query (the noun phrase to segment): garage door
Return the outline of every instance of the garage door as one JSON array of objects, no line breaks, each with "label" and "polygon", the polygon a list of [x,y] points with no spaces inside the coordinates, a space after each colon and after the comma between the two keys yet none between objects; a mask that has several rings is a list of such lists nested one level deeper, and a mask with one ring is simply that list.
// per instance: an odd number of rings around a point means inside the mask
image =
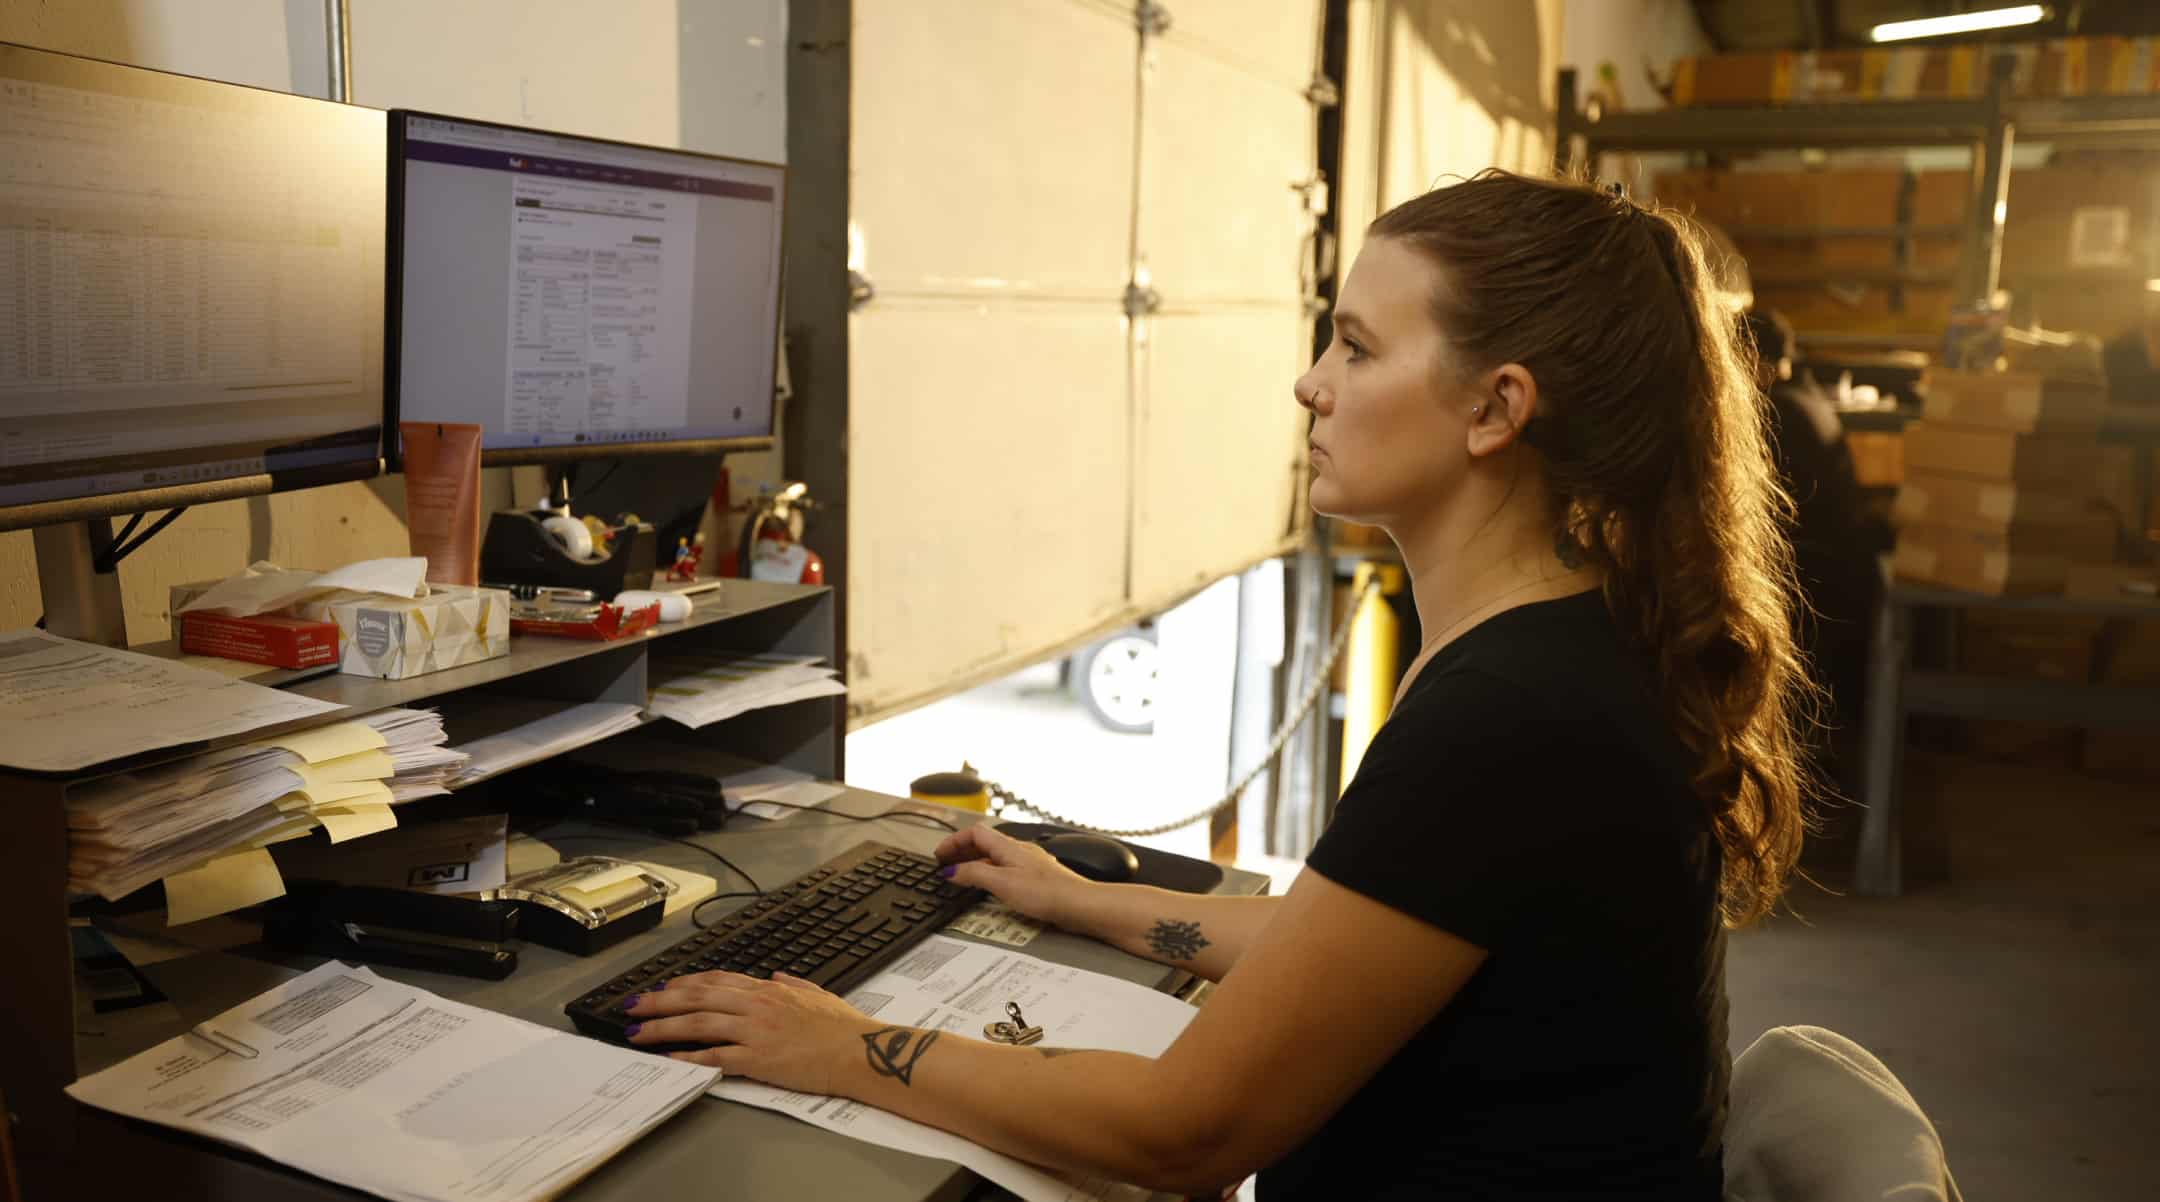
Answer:
[{"label": "garage door", "polygon": [[1311,329],[1301,307],[1298,264],[1311,223],[1300,186],[1313,176],[1310,82],[1318,5],[1281,4],[1282,20],[1257,21],[1235,0],[1187,0],[1148,11],[1097,0],[857,0],[855,13],[851,206],[861,268],[877,293],[850,321],[850,711],[857,723],[986,680],[1161,607],[1280,548],[1297,527],[1302,418],[1287,398]]}]

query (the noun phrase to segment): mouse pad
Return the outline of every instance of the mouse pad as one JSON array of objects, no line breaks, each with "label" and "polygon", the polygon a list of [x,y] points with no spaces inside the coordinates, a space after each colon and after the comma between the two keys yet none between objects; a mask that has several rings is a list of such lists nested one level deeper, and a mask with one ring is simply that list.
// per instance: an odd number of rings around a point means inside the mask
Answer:
[{"label": "mouse pad", "polygon": [[[1214,863],[1190,858],[1127,842],[1120,841],[1134,853],[1139,865],[1134,883],[1149,885],[1170,890],[1200,894],[1209,893],[1222,882],[1225,875],[1223,869]],[[1077,833],[1066,827],[1037,823],[999,822],[996,829],[1016,839],[1034,841],[1052,834]]]}]

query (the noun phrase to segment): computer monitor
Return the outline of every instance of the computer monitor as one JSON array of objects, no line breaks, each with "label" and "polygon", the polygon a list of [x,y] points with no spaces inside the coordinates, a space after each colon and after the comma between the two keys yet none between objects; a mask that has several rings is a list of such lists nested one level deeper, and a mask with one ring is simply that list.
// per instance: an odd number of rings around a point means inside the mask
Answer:
[{"label": "computer monitor", "polygon": [[400,420],[479,424],[487,463],[535,462],[658,451],[704,451],[771,445],[786,173],[780,165],[601,140],[409,111],[392,112],[391,439]]},{"label": "computer monitor", "polygon": [[383,112],[0,43],[0,530],[37,526],[375,475],[381,470],[385,168]]}]

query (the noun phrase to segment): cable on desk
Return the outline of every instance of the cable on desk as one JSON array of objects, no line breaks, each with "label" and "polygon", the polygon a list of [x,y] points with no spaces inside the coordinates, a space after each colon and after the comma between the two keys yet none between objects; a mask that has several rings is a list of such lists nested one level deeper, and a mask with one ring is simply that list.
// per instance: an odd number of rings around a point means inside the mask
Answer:
[{"label": "cable on desk", "polygon": [[[544,832],[536,836],[543,841],[558,840],[591,840],[623,842],[646,839],[658,839],[692,848],[719,862],[751,887],[750,895],[762,895],[765,891],[750,874],[716,851],[689,840],[643,831],[641,827],[639,835],[587,834],[555,834]],[[599,823],[598,819],[580,818],[580,822]]]},{"label": "cable on desk", "polygon": [[762,892],[738,891],[716,894],[701,900],[692,908],[691,915],[693,925],[699,929],[707,929],[706,925],[698,917],[705,906],[714,902],[738,898],[763,896]]},{"label": "cable on desk", "polygon": [[889,819],[916,818],[935,825],[949,832],[957,832],[960,828],[932,814],[915,810],[893,809],[870,815],[851,814],[825,808],[821,806],[762,799],[757,799],[744,803],[745,807],[752,805],[767,805],[825,815],[849,820],[866,822]]}]

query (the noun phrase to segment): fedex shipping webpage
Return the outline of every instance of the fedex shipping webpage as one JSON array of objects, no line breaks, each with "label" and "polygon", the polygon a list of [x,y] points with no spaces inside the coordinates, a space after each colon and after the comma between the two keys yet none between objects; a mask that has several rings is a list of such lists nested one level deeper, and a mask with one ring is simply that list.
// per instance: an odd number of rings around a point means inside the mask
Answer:
[{"label": "fedex shipping webpage", "polygon": [[687,424],[691,298],[697,222],[694,198],[642,189],[561,181],[519,174],[512,182],[509,381],[502,428],[515,435],[681,428]]},{"label": "fedex shipping webpage", "polygon": [[492,449],[769,434],[780,244],[780,168],[408,115],[406,146],[400,377],[401,418],[480,423]]}]

